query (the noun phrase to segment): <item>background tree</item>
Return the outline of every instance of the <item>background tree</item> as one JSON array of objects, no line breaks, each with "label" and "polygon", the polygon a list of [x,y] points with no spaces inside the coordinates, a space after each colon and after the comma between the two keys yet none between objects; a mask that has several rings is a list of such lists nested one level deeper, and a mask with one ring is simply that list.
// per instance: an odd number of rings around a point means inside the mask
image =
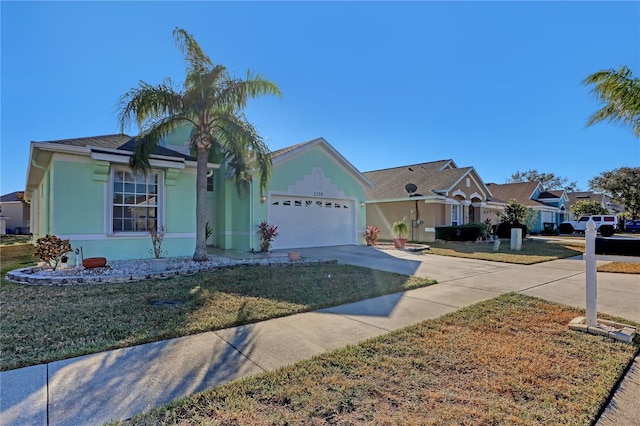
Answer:
[{"label": "background tree", "polygon": [[248,99],[263,95],[282,95],[276,84],[248,71],[244,79],[232,77],[223,65],[214,64],[191,35],[182,29],[176,28],[173,33],[176,43],[185,57],[186,66],[186,76],[182,89],[175,88],[170,78],[155,87],[141,80],[138,87],[132,89],[120,98],[119,121],[122,131],[135,119],[140,131],[130,163],[132,170],[146,173],[151,169],[149,157],[163,137],[183,126],[191,126],[190,145],[192,154],[197,158],[196,197],[196,244],[193,260],[206,261],[206,194],[207,164],[210,158],[222,158],[232,170],[238,190],[247,186],[252,179],[253,169],[258,173],[261,191],[266,189],[271,168],[271,159],[269,150],[263,139],[242,113]]},{"label": "background tree", "polygon": [[555,175],[554,173],[543,173],[539,172],[535,169],[531,169],[523,172],[521,171],[517,171],[511,175],[511,177],[506,180],[506,183],[515,183],[537,181],[541,181],[544,190],[564,189],[570,192],[579,191],[579,189],[576,181],[569,182],[567,178]]},{"label": "background tree", "polygon": [[620,167],[620,168],[604,172],[589,181],[590,190],[602,192],[624,205],[626,210],[631,214],[632,218],[637,218],[640,210],[640,167]]},{"label": "background tree", "polygon": [[590,215],[600,215],[609,214],[609,211],[598,202],[594,200],[580,200],[571,206],[571,210],[575,217]]},{"label": "background tree", "polygon": [[633,77],[631,72],[627,66],[621,66],[618,70],[612,69],[598,71],[588,76],[583,82],[586,85],[594,85],[592,92],[598,101],[605,103],[603,107],[592,115],[587,122],[587,127],[605,120],[626,126],[631,126],[636,137],[640,137],[640,79]]}]

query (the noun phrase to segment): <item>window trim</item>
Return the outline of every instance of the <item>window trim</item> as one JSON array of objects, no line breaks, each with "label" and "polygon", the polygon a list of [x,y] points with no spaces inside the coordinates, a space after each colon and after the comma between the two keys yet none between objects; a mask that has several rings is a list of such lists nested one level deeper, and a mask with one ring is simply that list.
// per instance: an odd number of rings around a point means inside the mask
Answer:
[{"label": "window trim", "polygon": [[[114,203],[113,205],[115,174],[117,172],[132,172],[131,168],[123,166],[113,165],[110,168],[108,181],[107,183],[108,187],[106,192],[105,209],[105,235],[116,237],[139,236],[148,236],[148,231],[113,231],[113,215]],[[161,226],[166,226],[165,221],[165,180],[164,171],[157,169],[151,169],[147,175],[157,174],[158,178],[157,198],[157,224]]]}]

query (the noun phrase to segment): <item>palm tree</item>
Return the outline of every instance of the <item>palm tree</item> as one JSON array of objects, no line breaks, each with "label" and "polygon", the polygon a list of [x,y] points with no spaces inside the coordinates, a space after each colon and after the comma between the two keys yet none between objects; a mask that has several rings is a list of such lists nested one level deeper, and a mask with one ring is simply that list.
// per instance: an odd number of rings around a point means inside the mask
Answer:
[{"label": "palm tree", "polygon": [[598,100],[606,103],[602,108],[594,113],[587,122],[587,127],[605,120],[631,126],[636,137],[640,137],[640,79],[632,77],[632,74],[628,67],[622,66],[617,70],[612,69],[599,71],[588,76],[583,82],[586,85],[595,85],[592,91]]},{"label": "palm tree", "polygon": [[206,194],[207,164],[210,159],[223,157],[232,170],[238,190],[247,186],[252,179],[252,170],[257,171],[261,191],[266,189],[271,169],[271,160],[268,148],[263,139],[242,113],[248,99],[263,95],[282,95],[276,83],[248,71],[244,79],[232,77],[223,65],[213,64],[190,33],[177,27],[173,32],[174,39],[184,56],[187,65],[185,82],[181,89],[176,89],[169,78],[156,86],[149,85],[143,81],[120,98],[118,119],[122,132],[135,119],[140,131],[129,166],[135,171],[146,173],[151,169],[149,157],[163,137],[185,125],[191,126],[190,149],[197,160],[196,195],[196,244],[193,261],[206,261]]}]

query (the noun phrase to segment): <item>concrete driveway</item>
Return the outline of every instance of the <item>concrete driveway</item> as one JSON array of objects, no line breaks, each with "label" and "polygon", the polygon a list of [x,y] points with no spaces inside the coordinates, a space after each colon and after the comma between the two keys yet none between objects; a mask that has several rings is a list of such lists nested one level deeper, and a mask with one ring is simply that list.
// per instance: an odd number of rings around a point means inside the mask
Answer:
[{"label": "concrete driveway", "polygon": [[[309,248],[299,249],[304,256],[327,260],[336,260],[340,263],[360,266],[403,274],[436,279],[440,284],[420,290],[421,296],[434,301],[447,300],[450,305],[454,301],[459,301],[461,307],[472,301],[488,299],[509,292],[517,292],[576,307],[585,309],[585,263],[580,257],[553,261],[532,265],[520,265],[415,253],[392,249],[382,250],[373,247],[357,246],[335,246],[333,247]],[[598,311],[640,322],[640,276],[629,274],[597,273]]]}]

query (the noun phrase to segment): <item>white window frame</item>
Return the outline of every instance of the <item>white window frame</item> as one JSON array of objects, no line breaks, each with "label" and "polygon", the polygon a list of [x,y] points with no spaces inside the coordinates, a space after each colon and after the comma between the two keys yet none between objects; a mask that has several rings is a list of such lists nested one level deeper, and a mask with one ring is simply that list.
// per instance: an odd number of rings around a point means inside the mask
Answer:
[{"label": "white window frame", "polygon": [[456,226],[460,225],[461,221],[460,219],[461,215],[461,205],[459,204],[451,204],[451,226]]},{"label": "white window frame", "polygon": [[[127,167],[112,166],[109,174],[108,187],[105,208],[106,209],[105,220],[106,234],[114,236],[148,235],[148,230],[134,231],[114,231],[113,227],[114,195],[115,172],[123,172],[132,173],[131,169]],[[157,199],[156,201],[157,215],[156,221],[159,226],[164,226],[165,205],[164,200],[165,189],[164,182],[164,172],[161,170],[153,169],[148,172],[147,179],[149,175],[157,174]]]}]

